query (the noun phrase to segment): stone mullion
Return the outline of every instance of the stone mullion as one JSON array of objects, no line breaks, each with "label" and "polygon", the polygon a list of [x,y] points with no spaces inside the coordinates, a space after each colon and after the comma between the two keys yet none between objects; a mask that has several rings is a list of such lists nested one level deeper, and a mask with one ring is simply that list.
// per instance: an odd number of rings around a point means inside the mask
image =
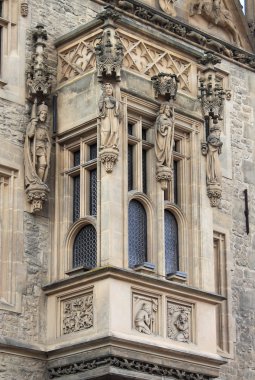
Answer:
[{"label": "stone mullion", "polygon": [[[123,185],[124,189],[123,194],[123,214],[128,215],[128,173],[128,132],[127,127],[128,129],[128,101],[126,95],[123,101],[123,142],[122,147],[123,151],[122,172],[125,173],[123,180]],[[128,268],[128,218],[123,217],[123,229],[124,233],[123,238],[123,260],[124,268]]]}]

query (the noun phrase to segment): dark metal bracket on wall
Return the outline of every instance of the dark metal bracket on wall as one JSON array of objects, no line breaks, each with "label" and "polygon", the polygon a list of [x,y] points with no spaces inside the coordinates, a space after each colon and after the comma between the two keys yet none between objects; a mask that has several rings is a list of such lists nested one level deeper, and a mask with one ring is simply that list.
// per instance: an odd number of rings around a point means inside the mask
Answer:
[{"label": "dark metal bracket on wall", "polygon": [[244,210],[246,225],[246,233],[249,234],[249,212],[248,195],[248,191],[246,188],[244,191],[245,210]]}]

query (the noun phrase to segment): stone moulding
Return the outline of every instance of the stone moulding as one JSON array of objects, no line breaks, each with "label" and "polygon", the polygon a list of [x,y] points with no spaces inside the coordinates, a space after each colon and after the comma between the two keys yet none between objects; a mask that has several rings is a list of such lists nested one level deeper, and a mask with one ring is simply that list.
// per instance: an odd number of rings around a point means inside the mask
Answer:
[{"label": "stone moulding", "polygon": [[213,36],[205,33],[202,33],[198,30],[179,21],[174,18],[159,11],[145,4],[141,4],[141,2],[137,0],[130,0],[126,1],[116,0],[96,0],[103,4],[110,4],[123,10],[133,17],[135,16],[141,20],[148,22],[167,31],[203,46],[209,50],[213,50],[218,53],[248,66],[253,69],[255,69],[255,55],[247,52],[230,44],[219,40]]},{"label": "stone moulding", "polygon": [[105,366],[109,366],[121,369],[134,371],[140,373],[158,376],[171,376],[171,379],[188,380],[210,380],[209,376],[202,374],[189,372],[161,365],[154,364],[144,361],[123,358],[115,356],[107,356],[88,361],[81,361],[71,364],[48,369],[49,378],[52,379],[61,377],[67,375],[73,375],[79,373],[83,373],[87,371],[99,368]]}]

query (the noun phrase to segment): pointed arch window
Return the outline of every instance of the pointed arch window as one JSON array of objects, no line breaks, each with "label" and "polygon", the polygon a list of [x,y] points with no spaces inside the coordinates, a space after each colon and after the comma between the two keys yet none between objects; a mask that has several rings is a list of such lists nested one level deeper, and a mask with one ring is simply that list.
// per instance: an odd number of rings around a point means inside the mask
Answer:
[{"label": "pointed arch window", "polygon": [[73,248],[73,269],[78,267],[83,266],[90,269],[97,266],[97,243],[96,230],[93,225],[89,224],[81,229],[76,236],[74,241]]},{"label": "pointed arch window", "polygon": [[135,200],[131,200],[129,204],[128,217],[128,249],[129,263],[129,267],[133,267],[137,265],[143,265],[147,260],[147,217],[145,209],[139,201]]},{"label": "pointed arch window", "polygon": [[178,232],[178,225],[175,216],[170,212],[171,211],[165,210],[165,217],[164,215],[165,223],[165,266],[166,274],[174,273],[178,271],[179,269],[179,255]]}]

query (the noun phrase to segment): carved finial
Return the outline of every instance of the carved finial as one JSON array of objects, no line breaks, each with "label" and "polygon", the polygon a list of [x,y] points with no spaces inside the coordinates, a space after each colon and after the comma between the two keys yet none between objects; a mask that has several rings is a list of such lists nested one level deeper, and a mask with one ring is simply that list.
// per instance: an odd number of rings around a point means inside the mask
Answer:
[{"label": "carved finial", "polygon": [[158,73],[160,74],[154,76],[151,78],[155,92],[155,96],[157,99],[159,95],[161,95],[165,96],[165,100],[175,100],[177,92],[179,80],[175,74]]},{"label": "carved finial", "polygon": [[124,48],[119,38],[115,29],[114,20],[119,19],[119,14],[115,12],[113,7],[109,5],[106,7],[105,11],[97,16],[105,21],[103,28],[103,33],[100,38],[100,42],[96,45],[95,49],[98,77],[99,81],[102,81],[104,76],[107,77],[111,77],[116,79],[116,81],[120,81],[121,77],[120,73],[123,59],[124,55]]},{"label": "carved finial", "polygon": [[36,98],[42,99],[50,94],[52,83],[52,75],[46,61],[47,60],[47,56],[45,52],[45,41],[47,41],[47,33],[42,24],[38,24],[33,32],[33,36],[35,43],[34,45],[35,49],[35,53],[32,57],[32,61],[29,69],[27,72],[27,78],[28,98],[32,101]]}]

